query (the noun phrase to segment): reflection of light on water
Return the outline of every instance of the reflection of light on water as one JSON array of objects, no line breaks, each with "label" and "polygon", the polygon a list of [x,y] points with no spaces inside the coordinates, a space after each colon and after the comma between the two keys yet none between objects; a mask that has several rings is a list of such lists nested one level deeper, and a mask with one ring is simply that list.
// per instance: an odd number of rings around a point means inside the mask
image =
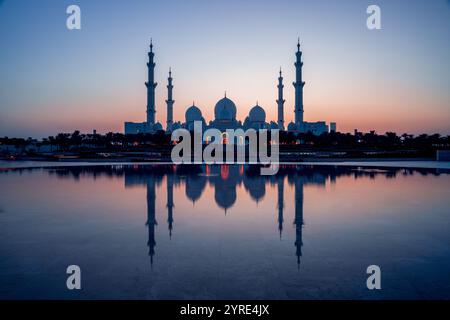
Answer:
[{"label": "reflection of light on water", "polygon": [[219,174],[209,173],[202,173],[198,174],[198,176],[207,177],[214,177],[219,176]]},{"label": "reflection of light on water", "polygon": [[[202,166],[144,165],[139,167],[132,164],[120,166],[73,167],[14,171],[9,175],[0,172],[0,202],[5,210],[1,215],[0,242],[8,245],[8,261],[0,263],[0,274],[6,274],[5,270],[18,270],[8,279],[0,279],[0,299],[15,291],[18,297],[33,298],[37,290],[29,290],[34,274],[28,270],[38,261],[43,270],[51,273],[56,263],[50,258],[56,253],[64,262],[73,258],[73,247],[82,259],[99,269],[108,266],[104,274],[105,280],[114,279],[118,291],[107,291],[101,281],[92,285],[95,298],[167,298],[198,297],[199,289],[207,291],[215,298],[284,298],[287,291],[290,298],[359,298],[359,276],[349,271],[368,266],[375,255],[388,268],[402,261],[419,261],[420,267],[427,271],[420,279],[405,280],[400,271],[393,275],[398,282],[399,293],[388,291],[387,298],[403,298],[416,297],[415,292],[406,290],[418,282],[426,283],[424,297],[448,297],[447,284],[443,287],[438,281],[448,268],[450,259],[444,246],[449,240],[448,221],[449,175],[435,170],[392,169],[336,166],[281,166],[277,175],[261,177],[259,166],[221,165]],[[425,265],[421,258],[426,249],[434,257]],[[41,297],[47,298],[56,292],[40,287]],[[405,172],[424,173],[420,174],[404,176]],[[151,278],[151,287],[147,281],[132,281]],[[323,188],[329,182],[333,183],[333,188]],[[251,281],[257,277],[263,281]],[[437,276],[428,276],[433,271]]]},{"label": "reflection of light on water", "polygon": [[221,178],[225,180],[228,179],[229,175],[229,166],[227,165],[221,165]]}]

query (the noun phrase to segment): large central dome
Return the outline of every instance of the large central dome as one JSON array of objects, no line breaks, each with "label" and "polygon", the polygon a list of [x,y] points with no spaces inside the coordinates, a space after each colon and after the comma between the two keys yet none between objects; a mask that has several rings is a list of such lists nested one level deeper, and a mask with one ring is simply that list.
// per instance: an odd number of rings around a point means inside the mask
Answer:
[{"label": "large central dome", "polygon": [[236,118],[236,113],[237,109],[236,106],[233,101],[229,99],[226,97],[224,97],[216,103],[214,111],[215,113],[215,119],[218,120],[235,120]]}]

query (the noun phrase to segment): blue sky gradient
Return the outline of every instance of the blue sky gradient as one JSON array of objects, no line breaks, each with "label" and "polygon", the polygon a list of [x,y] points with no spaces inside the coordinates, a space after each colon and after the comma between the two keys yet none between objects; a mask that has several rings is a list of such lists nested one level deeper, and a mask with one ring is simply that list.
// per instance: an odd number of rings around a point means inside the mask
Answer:
[{"label": "blue sky gradient", "polygon": [[[268,120],[276,120],[276,87],[279,66],[284,70],[286,121],[293,120],[293,105],[294,55],[297,37],[301,39],[304,61],[305,99],[305,121],[337,121],[339,130],[350,131],[354,129],[398,132],[450,134],[450,6],[447,0],[418,1],[414,0],[274,1],[250,0],[101,1],[43,1],[8,0],[0,2],[0,38],[3,46],[0,53],[0,136],[41,137],[74,130],[123,131],[123,121],[145,121],[145,90],[147,53],[150,36],[154,42],[157,89],[157,119],[165,125],[166,72],[172,67],[174,80],[175,120],[184,120],[184,111],[194,101],[201,108],[207,121],[212,120],[214,103],[221,98],[225,90],[238,107],[238,118],[243,120],[257,100],[265,108]],[[382,30],[369,31],[366,27],[366,9],[369,4],[379,4],[382,15]],[[66,28],[66,7],[71,4],[80,5],[82,14],[82,29],[70,31]]]}]

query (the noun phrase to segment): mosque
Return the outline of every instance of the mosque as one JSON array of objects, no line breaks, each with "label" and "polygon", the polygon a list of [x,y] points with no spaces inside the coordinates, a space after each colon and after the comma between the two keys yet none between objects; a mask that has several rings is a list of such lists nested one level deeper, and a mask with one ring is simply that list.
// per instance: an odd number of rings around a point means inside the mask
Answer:
[{"label": "mosque", "polygon": [[[300,44],[298,41],[295,66],[296,70],[296,80],[293,84],[295,91],[295,102],[294,111],[296,121],[289,123],[285,129],[284,117],[283,80],[281,69],[280,70],[278,80],[278,99],[276,100],[278,111],[278,117],[277,122],[273,121],[267,123],[266,113],[263,107],[257,105],[252,108],[243,122],[236,119],[237,108],[234,102],[226,95],[216,103],[214,110],[214,120],[207,123],[203,116],[200,108],[194,105],[187,107],[185,114],[185,120],[183,123],[179,121],[174,122],[173,115],[173,108],[174,104],[173,95],[172,73],[170,69],[169,70],[167,89],[167,115],[166,132],[171,132],[179,128],[184,128],[193,132],[195,120],[203,123],[203,130],[214,128],[224,131],[227,129],[236,129],[241,128],[245,130],[252,128],[256,130],[261,129],[274,129],[285,130],[293,132],[311,132],[316,135],[331,131],[336,131],[336,123],[330,123],[329,127],[325,121],[311,122],[304,121],[303,116],[304,111],[303,104],[303,88],[305,83],[302,79],[302,52],[300,49]],[[129,122],[125,122],[125,134],[151,133],[164,129],[160,122],[155,122],[156,105],[155,104],[155,91],[157,84],[154,80],[154,71],[155,65],[154,58],[153,45],[151,41],[148,55],[149,61],[147,64],[148,70],[148,80],[145,84],[147,89],[147,121],[141,123]]]}]

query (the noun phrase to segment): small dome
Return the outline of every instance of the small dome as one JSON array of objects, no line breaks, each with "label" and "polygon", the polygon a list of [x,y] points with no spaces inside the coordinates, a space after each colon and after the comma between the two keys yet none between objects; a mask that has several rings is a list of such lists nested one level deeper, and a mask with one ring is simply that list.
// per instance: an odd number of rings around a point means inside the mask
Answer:
[{"label": "small dome", "polygon": [[157,122],[154,126],[154,130],[157,131],[163,130],[163,127],[161,123]]},{"label": "small dome", "polygon": [[277,123],[273,121],[271,121],[270,124],[270,129],[279,129],[279,127]]},{"label": "small dome", "polygon": [[297,130],[297,128],[295,124],[296,123],[290,122],[288,125],[288,129],[289,131],[293,131]]},{"label": "small dome", "polygon": [[185,118],[186,122],[201,121],[202,121],[202,114],[200,109],[194,105],[193,105],[188,108],[187,109],[185,113]]},{"label": "small dome", "polygon": [[236,118],[236,113],[237,109],[236,106],[233,101],[229,99],[226,97],[224,97],[216,103],[214,111],[215,113],[215,118],[218,120],[235,120]]},{"label": "small dome", "polygon": [[249,120],[252,122],[265,122],[266,115],[264,109],[258,105],[256,105],[250,110],[249,115]]},{"label": "small dome", "polygon": [[176,122],[174,123],[173,123],[172,127],[172,131],[176,130],[177,129],[181,128],[181,126],[180,122]]}]

